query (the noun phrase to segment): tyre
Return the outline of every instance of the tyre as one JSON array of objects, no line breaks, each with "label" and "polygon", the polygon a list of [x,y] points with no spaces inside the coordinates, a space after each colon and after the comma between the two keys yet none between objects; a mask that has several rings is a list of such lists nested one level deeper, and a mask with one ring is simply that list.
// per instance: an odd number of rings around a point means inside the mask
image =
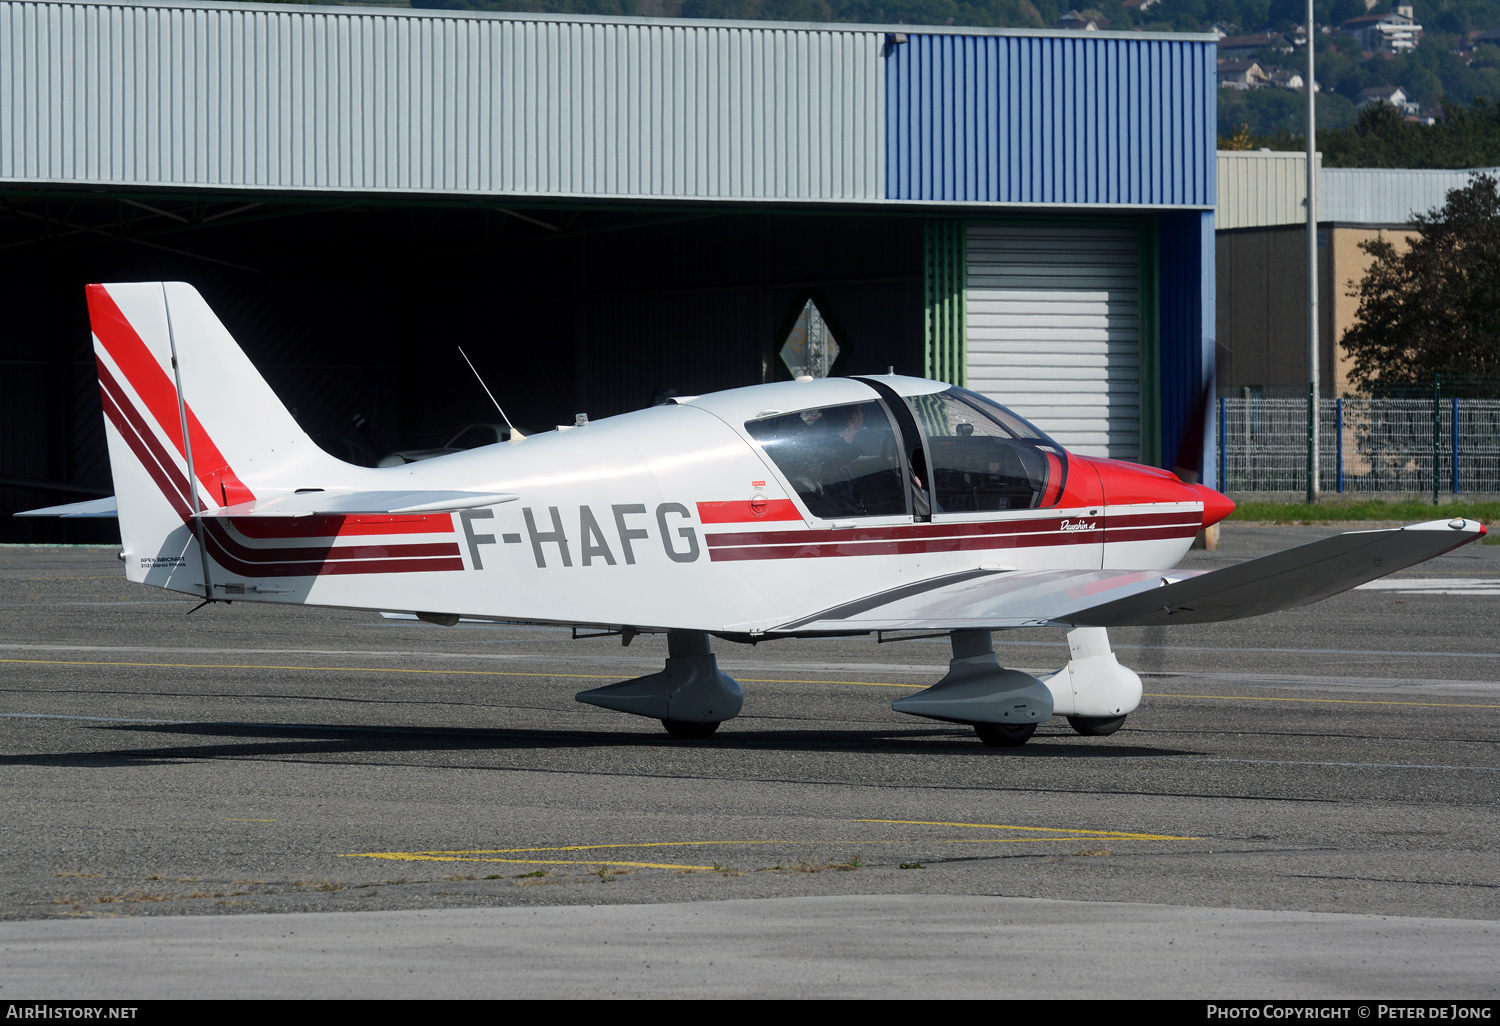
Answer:
[{"label": "tyre", "polygon": [[720,722],[690,722],[677,720],[663,719],[662,724],[668,733],[672,736],[679,739],[702,739],[711,735],[719,728]]},{"label": "tyre", "polygon": [[985,745],[993,747],[1013,747],[1022,745],[1032,737],[1036,729],[1036,723],[1015,724],[977,723],[974,726],[976,733]]},{"label": "tyre", "polygon": [[1096,717],[1068,716],[1067,721],[1077,734],[1085,736],[1106,736],[1115,733],[1125,722],[1127,716],[1109,717]]}]

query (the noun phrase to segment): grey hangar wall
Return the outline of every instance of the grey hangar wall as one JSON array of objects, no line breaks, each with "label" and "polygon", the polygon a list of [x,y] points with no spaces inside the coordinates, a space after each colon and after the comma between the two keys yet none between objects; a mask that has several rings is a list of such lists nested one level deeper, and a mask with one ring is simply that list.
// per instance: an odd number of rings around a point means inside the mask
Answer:
[{"label": "grey hangar wall", "polygon": [[[429,443],[467,421],[497,419],[454,348],[463,344],[518,423],[538,427],[638,408],[667,388],[684,395],[777,377],[779,332],[809,294],[829,314],[847,354],[835,373],[924,372],[995,394],[1082,450],[1171,465],[1196,396],[1213,375],[1214,43],[1205,37],[547,17],[234,4],[0,4],[0,419],[0,512],[109,491],[82,290],[87,281],[177,279],[196,283],[307,429],[341,456]],[[99,525],[25,523],[0,517],[6,539],[95,538]],[[1056,429],[1057,410],[1092,411]]]}]

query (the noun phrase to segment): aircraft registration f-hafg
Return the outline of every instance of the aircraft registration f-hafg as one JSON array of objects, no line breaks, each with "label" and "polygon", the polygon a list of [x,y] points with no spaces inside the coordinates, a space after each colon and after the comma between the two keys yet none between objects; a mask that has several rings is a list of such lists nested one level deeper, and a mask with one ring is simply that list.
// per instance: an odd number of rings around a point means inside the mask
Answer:
[{"label": "aircraft registration f-hafg", "polygon": [[[207,599],[402,611],[448,626],[462,617],[598,628],[620,634],[667,633],[669,654],[662,672],[581,692],[578,701],[660,720],[677,737],[704,737],[742,710],[741,687],[719,670],[710,643],[894,633],[949,634],[954,654],[946,677],[891,704],[900,712],[971,725],[987,745],[1018,746],[1054,714],[1085,735],[1112,734],[1140,703],[1141,679],[1114,659],[1107,627],[1217,622],[1311,603],[1443,553],[1485,534],[1481,523],[1459,519],[1345,534],[1209,572],[1173,570],[1200,530],[1233,512],[1228,498],[1165,470],[1069,453],[1036,427],[983,396],[939,382],[892,374],[756,385],[688,398],[562,430],[386,469],[349,465],[323,452],[305,434],[194,288],[181,282],[89,285],[88,300],[128,580]],[[1067,628],[1071,659],[1044,679],[998,665],[990,632],[1035,627]],[[78,516],[100,502],[32,512]]]}]

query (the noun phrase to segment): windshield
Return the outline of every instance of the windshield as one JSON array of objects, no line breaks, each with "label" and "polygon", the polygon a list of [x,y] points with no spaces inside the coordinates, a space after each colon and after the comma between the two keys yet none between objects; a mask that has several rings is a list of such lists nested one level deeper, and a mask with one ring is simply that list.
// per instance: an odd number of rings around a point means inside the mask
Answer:
[{"label": "windshield", "polygon": [[1034,508],[1055,505],[1061,497],[1066,471],[1066,452],[1037,428],[1004,407],[983,396],[957,387],[941,392],[907,399],[926,437],[931,466],[931,481],[926,481],[922,467],[914,467],[924,489],[931,489],[934,514]]},{"label": "windshield", "polygon": [[889,417],[878,400],[797,412],[748,422],[745,428],[777,466],[813,516],[826,519],[906,514],[907,510],[898,442]]}]

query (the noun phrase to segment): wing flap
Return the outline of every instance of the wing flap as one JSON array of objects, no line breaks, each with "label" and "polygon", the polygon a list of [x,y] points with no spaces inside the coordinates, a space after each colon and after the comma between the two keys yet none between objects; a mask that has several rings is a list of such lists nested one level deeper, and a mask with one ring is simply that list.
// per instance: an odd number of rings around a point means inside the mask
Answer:
[{"label": "wing flap", "polygon": [[932,587],[877,594],[789,622],[771,631],[808,634],[862,631],[993,629],[1033,626],[1139,626],[1213,622],[1249,617],[1315,602],[1447,552],[1486,533],[1475,520],[1433,521],[1397,529],[1345,533],[1214,571],[1072,570],[1017,572],[970,572],[935,581]]}]

